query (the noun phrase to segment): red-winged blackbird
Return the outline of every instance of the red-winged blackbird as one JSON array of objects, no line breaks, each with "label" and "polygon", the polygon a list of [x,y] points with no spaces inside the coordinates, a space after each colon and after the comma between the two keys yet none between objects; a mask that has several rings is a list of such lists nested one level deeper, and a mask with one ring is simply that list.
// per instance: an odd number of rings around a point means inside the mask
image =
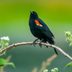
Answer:
[{"label": "red-winged blackbird", "polygon": [[[54,36],[53,33],[52,33],[46,24],[39,18],[37,13],[34,11],[33,10],[30,14],[29,24],[31,32],[36,38],[39,38],[34,41],[35,43],[38,39],[42,42],[46,43],[47,42],[51,44],[54,44],[54,38],[53,40]],[[58,54],[55,48],[54,49],[56,54]]]}]

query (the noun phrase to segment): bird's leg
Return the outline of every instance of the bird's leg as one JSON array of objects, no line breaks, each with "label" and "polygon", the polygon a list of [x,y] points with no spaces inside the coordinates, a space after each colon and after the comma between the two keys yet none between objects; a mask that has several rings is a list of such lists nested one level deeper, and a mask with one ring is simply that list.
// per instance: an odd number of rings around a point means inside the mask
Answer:
[{"label": "bird's leg", "polygon": [[[47,48],[49,47],[47,46],[46,46]],[[47,41],[46,43],[48,43]]]},{"label": "bird's leg", "polygon": [[33,45],[34,47],[37,40],[38,42],[38,39],[36,39],[33,41]]},{"label": "bird's leg", "polygon": [[42,44],[40,44],[44,41],[42,40],[44,39],[40,40],[39,46],[42,47]]}]

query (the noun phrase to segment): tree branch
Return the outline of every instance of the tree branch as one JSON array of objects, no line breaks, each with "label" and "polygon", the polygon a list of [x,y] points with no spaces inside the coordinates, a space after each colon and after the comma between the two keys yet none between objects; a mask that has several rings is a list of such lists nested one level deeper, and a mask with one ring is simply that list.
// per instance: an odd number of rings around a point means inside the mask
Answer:
[{"label": "tree branch", "polygon": [[[39,68],[35,67],[32,69],[32,72],[45,72],[44,70],[46,70],[53,60],[55,59],[57,56],[56,54],[53,54],[52,56],[43,61],[41,64],[41,66]],[[47,72],[47,71],[46,71]]]},{"label": "tree branch", "polygon": [[[16,43],[8,46],[8,47],[1,49],[0,50],[0,54],[1,54],[6,51],[16,47],[18,46],[27,45],[33,45],[33,42],[19,42],[21,43]],[[72,57],[64,51],[59,47],[54,45],[52,45],[48,43],[41,43],[42,45],[52,47],[50,48],[54,48],[61,52],[62,54],[71,60],[72,60]],[[41,42],[37,42],[34,44],[39,44]]]},{"label": "tree branch", "polygon": [[54,54],[49,58],[48,58],[44,61],[42,62],[41,67],[38,72],[42,72],[46,69],[48,68],[48,67],[51,63],[57,56],[58,55]]}]

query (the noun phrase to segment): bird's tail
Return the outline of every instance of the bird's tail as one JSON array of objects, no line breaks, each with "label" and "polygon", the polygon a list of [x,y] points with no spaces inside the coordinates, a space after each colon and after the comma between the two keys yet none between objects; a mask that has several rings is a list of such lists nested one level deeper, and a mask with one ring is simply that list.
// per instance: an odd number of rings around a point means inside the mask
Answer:
[{"label": "bird's tail", "polygon": [[48,40],[47,40],[49,43],[54,45],[55,43],[53,39],[52,38],[48,38]]},{"label": "bird's tail", "polygon": [[58,55],[58,53],[56,49],[54,48],[55,53]]},{"label": "bird's tail", "polygon": [[[48,41],[49,43],[54,45],[55,43],[53,39],[48,39]],[[58,55],[58,53],[56,49],[54,48],[55,53]]]}]

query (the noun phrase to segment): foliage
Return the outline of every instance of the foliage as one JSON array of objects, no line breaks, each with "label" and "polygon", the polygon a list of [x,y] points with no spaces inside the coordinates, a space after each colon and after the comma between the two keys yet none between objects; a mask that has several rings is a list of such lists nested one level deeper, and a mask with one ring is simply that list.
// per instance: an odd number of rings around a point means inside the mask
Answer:
[{"label": "foliage", "polygon": [[[3,36],[5,37],[1,37],[0,40],[0,50],[7,47],[9,44],[9,42],[10,40],[8,36]],[[5,54],[6,50],[4,53],[0,54],[1,55]]]},{"label": "foliage", "polygon": [[0,44],[1,48],[7,47],[9,44],[9,42],[10,40],[8,36],[3,36],[5,37],[1,37],[0,40]]},{"label": "foliage", "polygon": [[[66,40],[69,44],[69,46],[72,46],[72,33],[70,31],[66,31],[68,32],[65,32],[66,38]],[[66,63],[66,67],[72,67],[72,61],[67,64]]]},{"label": "foliage", "polygon": [[[15,66],[13,62],[10,62],[10,58],[9,57],[6,59],[2,58],[0,58],[0,71],[2,67],[3,70],[4,70],[5,67],[9,65],[10,66],[14,67],[15,69]],[[5,37],[1,37],[0,40],[0,50],[1,50],[9,46],[9,42],[10,40],[8,36],[3,36]],[[3,55],[7,52],[5,51],[1,54],[0,55]],[[8,59],[9,58],[9,61]],[[3,71],[2,71],[2,72],[3,72]]]},{"label": "foliage", "polygon": [[55,68],[51,69],[51,72],[59,72],[59,69],[58,68]]},{"label": "foliage", "polygon": [[66,67],[72,67],[72,61],[67,64],[66,63]]},{"label": "foliage", "polygon": [[8,59],[0,58],[0,68],[1,66],[5,67],[9,65],[15,68],[15,66],[13,62],[10,62],[6,60]]},{"label": "foliage", "polygon": [[72,45],[72,33],[69,31],[66,31],[65,33],[67,43],[68,42],[71,47]]},{"label": "foliage", "polygon": [[[59,72],[59,69],[58,68],[54,68],[49,71],[51,72]],[[42,72],[50,72],[48,71],[50,70],[46,69]]]}]

